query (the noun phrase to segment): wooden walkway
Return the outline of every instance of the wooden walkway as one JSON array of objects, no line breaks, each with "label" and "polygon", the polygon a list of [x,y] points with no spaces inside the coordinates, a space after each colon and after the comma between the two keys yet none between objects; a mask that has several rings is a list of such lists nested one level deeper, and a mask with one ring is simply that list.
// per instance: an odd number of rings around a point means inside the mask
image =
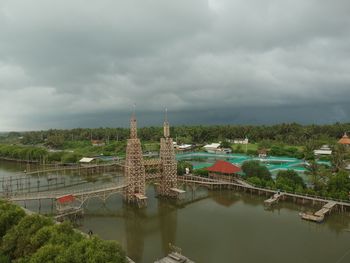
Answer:
[{"label": "wooden walkway", "polygon": [[[178,181],[181,182],[191,184],[198,184],[207,187],[211,188],[220,187],[226,187],[229,189],[239,189],[247,191],[258,193],[262,193],[276,195],[276,190],[269,189],[257,187],[248,184],[244,184],[233,182],[218,180],[197,176],[189,175],[184,175],[182,176],[178,176]],[[336,206],[342,210],[345,208],[350,210],[350,202],[344,201],[340,201],[327,199],[322,197],[306,195],[298,194],[297,193],[283,192],[282,195],[277,198],[289,198],[295,200],[300,200],[303,204],[306,200],[314,204],[318,203],[320,204],[324,204],[324,210],[321,209],[318,214],[322,214],[324,212],[328,213],[327,209],[329,208],[329,210],[335,208]]]},{"label": "wooden walkway", "polygon": [[317,222],[322,222],[327,214],[329,214],[333,208],[337,205],[337,203],[333,201],[329,201],[331,202],[326,203],[321,209],[316,212],[312,214],[304,213],[300,213],[300,215],[302,219]]},{"label": "wooden walkway", "polygon": [[55,191],[50,191],[30,193],[23,193],[25,194],[17,193],[19,194],[14,193],[10,196],[7,197],[8,200],[13,201],[27,201],[32,200],[51,199],[55,199],[62,196],[68,195],[72,195],[78,199],[81,199],[82,201],[86,201],[86,198],[97,197],[103,197],[108,198],[109,195],[115,192],[119,192],[123,190],[127,185],[123,182],[118,184],[114,183],[105,184],[98,186],[91,187],[82,189],[66,189]]},{"label": "wooden walkway", "polygon": [[278,203],[279,199],[285,194],[282,193],[277,193],[273,195],[273,196],[266,200],[264,202],[265,205],[270,206],[276,203]]},{"label": "wooden walkway", "polygon": [[181,254],[177,252],[172,252],[165,257],[161,259],[154,262],[155,263],[195,263],[195,262],[189,259]]},{"label": "wooden walkway", "polygon": [[116,166],[125,166],[124,161],[120,160],[112,163],[104,164],[81,165],[65,166],[49,167],[51,168],[45,169],[46,168],[33,171],[25,171],[9,176],[5,176],[0,179],[3,179],[18,178],[22,176],[30,176],[43,174],[48,173],[60,172],[77,171],[81,170],[80,171],[96,169],[101,169]]}]

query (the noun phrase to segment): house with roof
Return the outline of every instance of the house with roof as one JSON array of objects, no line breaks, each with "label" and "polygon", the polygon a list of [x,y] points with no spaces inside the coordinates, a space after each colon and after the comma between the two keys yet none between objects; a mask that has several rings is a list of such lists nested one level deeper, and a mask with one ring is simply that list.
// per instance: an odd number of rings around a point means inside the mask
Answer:
[{"label": "house with roof", "polygon": [[220,147],[221,143],[210,143],[212,144],[208,144],[202,147],[206,150],[204,151],[207,151],[209,153],[218,153],[216,152],[220,151]]},{"label": "house with roof", "polygon": [[222,160],[218,160],[211,166],[206,168],[206,169],[209,173],[209,177],[211,178],[218,179],[222,177],[229,176],[234,176],[239,172],[241,171],[241,168],[229,162]]},{"label": "house with roof", "polygon": [[348,136],[346,132],[345,132],[343,136],[338,142],[338,143],[349,147],[350,145],[350,138]]}]

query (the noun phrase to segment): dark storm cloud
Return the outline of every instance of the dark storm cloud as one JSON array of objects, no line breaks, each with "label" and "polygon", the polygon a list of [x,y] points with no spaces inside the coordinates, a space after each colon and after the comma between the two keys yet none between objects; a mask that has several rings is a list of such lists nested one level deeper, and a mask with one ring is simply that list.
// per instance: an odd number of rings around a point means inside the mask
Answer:
[{"label": "dark storm cloud", "polygon": [[125,126],[132,105],[136,102],[138,111],[146,120],[144,124],[154,124],[165,105],[172,111],[175,123],[271,123],[281,121],[320,122],[349,121],[350,61],[350,4],[347,0],[324,1],[308,0],[261,1],[257,0],[218,0],[166,1],[162,0],[96,1],[56,1],[40,0],[32,1],[0,0],[0,130],[86,126]]}]

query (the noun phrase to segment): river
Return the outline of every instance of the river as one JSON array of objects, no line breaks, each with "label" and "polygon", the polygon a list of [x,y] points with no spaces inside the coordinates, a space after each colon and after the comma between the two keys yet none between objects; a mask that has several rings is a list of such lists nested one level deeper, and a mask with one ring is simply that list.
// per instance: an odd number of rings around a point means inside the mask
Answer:
[{"label": "river", "polygon": [[[201,187],[193,197],[189,190],[186,199],[179,202],[156,199],[153,186],[149,186],[147,191],[148,199],[148,207],[143,209],[134,208],[123,204],[121,196],[113,195],[104,205],[100,200],[92,199],[87,203],[84,217],[79,228],[83,231],[87,232],[91,230],[102,238],[119,241],[126,250],[128,255],[138,263],[148,263],[167,254],[169,242],[181,248],[184,254],[198,263],[251,263],[256,262],[283,263],[334,263],[341,263],[350,262],[350,213],[334,214],[326,218],[324,223],[318,224],[301,220],[298,214],[301,211],[317,209],[288,202],[280,202],[275,209],[266,209],[263,204],[264,197],[230,191],[208,191]],[[13,175],[24,168],[18,165],[0,162],[0,177]],[[42,204],[42,212],[49,212],[51,207],[50,201]],[[27,205],[29,209],[37,210],[37,201]]]}]

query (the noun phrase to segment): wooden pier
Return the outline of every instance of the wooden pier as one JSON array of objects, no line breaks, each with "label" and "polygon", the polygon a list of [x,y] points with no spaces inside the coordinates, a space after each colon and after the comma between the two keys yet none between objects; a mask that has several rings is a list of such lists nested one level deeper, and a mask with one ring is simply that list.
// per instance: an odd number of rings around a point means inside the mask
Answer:
[{"label": "wooden pier", "polygon": [[276,203],[278,203],[278,201],[285,195],[282,193],[278,192],[268,199],[264,201],[264,204],[267,206],[271,206]]},{"label": "wooden pier", "polygon": [[305,220],[316,222],[322,222],[327,214],[329,214],[333,208],[337,205],[337,203],[333,201],[329,201],[331,202],[326,203],[321,209],[316,212],[312,214],[308,213],[300,213],[301,218]]},{"label": "wooden pier", "polygon": [[155,263],[196,263],[183,255],[182,254],[182,249],[173,245],[170,243],[169,242],[169,247],[171,252],[165,257],[161,259],[154,262]]},{"label": "wooden pier", "polygon": [[323,221],[325,215],[329,213],[332,210],[337,210],[342,212],[350,209],[350,201],[332,200],[322,197],[316,196],[306,195],[295,193],[288,192],[276,193],[276,190],[257,187],[251,185],[238,182],[223,180],[212,179],[204,177],[190,175],[178,176],[178,182],[188,185],[194,189],[193,185],[197,184],[211,189],[229,189],[240,190],[246,192],[255,193],[259,195],[264,195],[268,196],[272,194],[273,196],[263,202],[266,204],[272,204],[276,202],[281,199],[287,199],[304,204],[308,203],[314,205],[324,205],[320,210],[313,214],[305,213],[300,213],[301,217],[306,220],[310,220],[315,222],[319,222]]},{"label": "wooden pier", "polygon": [[181,254],[177,252],[172,252],[162,259],[156,261],[153,263],[195,263],[195,262],[189,259]]}]

